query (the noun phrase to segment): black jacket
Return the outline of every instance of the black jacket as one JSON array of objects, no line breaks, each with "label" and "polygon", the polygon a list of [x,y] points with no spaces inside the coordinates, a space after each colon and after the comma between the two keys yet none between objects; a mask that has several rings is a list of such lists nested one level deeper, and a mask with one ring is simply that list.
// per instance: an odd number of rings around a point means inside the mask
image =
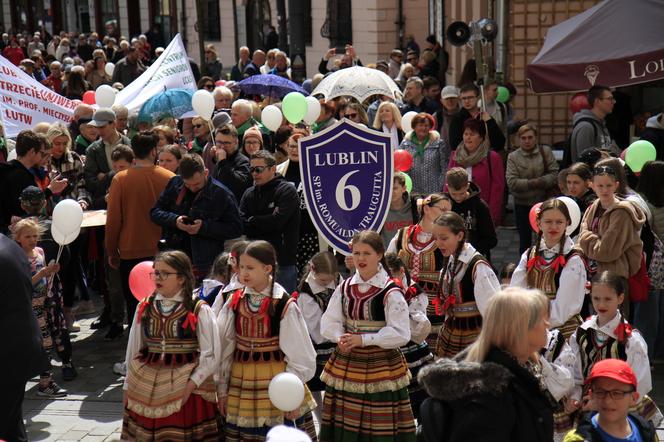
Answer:
[{"label": "black jacket", "polygon": [[240,201],[244,193],[252,184],[252,178],[250,172],[250,161],[238,148],[233,154],[228,155],[226,159],[216,163],[213,174],[213,177],[230,189],[235,196],[236,200]]},{"label": "black jacket", "polygon": [[[25,213],[20,204],[19,198],[23,189],[29,186],[36,186],[35,178],[32,172],[16,159],[6,164],[0,165],[0,195],[0,232],[6,232],[11,220],[11,216],[25,216]],[[51,196],[50,190],[44,191],[47,198]]]},{"label": "black jacket", "polygon": [[490,256],[490,250],[497,245],[497,236],[488,205],[480,198],[480,191],[477,185],[471,182],[469,190],[470,196],[462,202],[458,203],[451,198],[452,204],[452,211],[460,215],[463,219],[469,235],[468,239],[471,245],[479,252],[486,257]]},{"label": "black jacket", "polygon": [[[214,179],[208,177],[206,185],[195,195],[185,187],[182,177],[175,175],[169,182],[150,212],[151,221],[163,227],[163,235],[168,246],[175,249],[182,249],[190,253],[194,267],[198,276],[206,274],[217,256],[223,252],[225,240],[236,238],[242,235],[242,225],[235,198],[229,189]],[[176,228],[176,219],[182,215],[188,216],[194,220],[199,219],[203,221],[199,232],[195,235],[191,235]]]},{"label": "black jacket", "polygon": [[[472,118],[469,112],[464,108],[462,108],[459,113],[454,116],[450,122],[449,135],[450,148],[455,151],[459,145],[463,140],[463,124],[467,119]],[[492,117],[487,123],[487,133],[491,148],[493,150],[498,152],[504,150],[506,139],[500,128],[495,120]]]},{"label": "black jacket", "polygon": [[[590,412],[583,414],[576,429],[568,433],[565,439],[566,441],[581,442],[603,442],[602,437],[592,424],[591,419],[595,412]],[[638,428],[644,442],[654,442],[658,440],[656,437],[656,433],[652,423],[635,414],[631,413],[629,415]]]},{"label": "black jacket", "polygon": [[0,366],[0,383],[14,384],[24,382],[48,368],[48,364],[42,346],[41,333],[32,309],[32,288],[30,266],[26,255],[16,243],[0,233],[0,280],[2,280],[2,296],[0,296],[0,332],[4,337],[3,344],[0,348],[0,356],[5,363]]},{"label": "black jacket", "polygon": [[[419,383],[432,398],[421,407],[422,423],[425,434],[436,433],[436,441],[455,442],[549,442],[553,440],[553,415],[552,406],[540,389],[538,380],[506,352],[493,347],[489,352],[486,361],[481,364],[444,359],[422,368],[418,376]],[[431,418],[423,417],[429,414],[426,408],[436,404],[442,412],[437,413]]]},{"label": "black jacket", "polygon": [[296,253],[299,236],[300,214],[300,199],[293,184],[285,180],[282,176],[277,174],[274,179],[263,185],[250,187],[243,196],[240,203],[240,213],[243,222],[245,235],[251,240],[266,240],[274,246],[277,252],[279,266],[296,265]]}]

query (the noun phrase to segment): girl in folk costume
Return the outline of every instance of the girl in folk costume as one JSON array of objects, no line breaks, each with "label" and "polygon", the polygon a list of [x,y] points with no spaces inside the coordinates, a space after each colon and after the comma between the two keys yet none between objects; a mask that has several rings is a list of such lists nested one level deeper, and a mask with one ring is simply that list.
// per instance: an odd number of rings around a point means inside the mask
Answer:
[{"label": "girl in folk costume", "polygon": [[511,286],[540,289],[551,301],[549,325],[560,330],[566,339],[571,335],[582,322],[580,314],[586,291],[587,276],[584,258],[581,251],[575,248],[571,239],[567,236],[566,231],[570,226],[571,220],[567,207],[563,201],[556,199],[549,199],[542,204],[537,215],[537,223],[539,230],[536,244],[524,252],[511,280]]},{"label": "girl in folk costume", "polygon": [[651,373],[646,344],[641,334],[628,323],[621,312],[621,306],[625,300],[625,280],[613,271],[603,271],[593,276],[591,298],[593,307],[597,313],[580,325],[569,340],[569,350],[576,359],[572,369],[575,386],[568,398],[566,407],[568,411],[585,410],[589,409],[588,392],[584,382],[596,362],[605,359],[612,358],[624,360],[630,365],[637,377],[640,400],[636,406],[636,413],[649,420],[657,427],[662,419],[662,414],[648,394],[652,387]]},{"label": "girl in folk costume", "polygon": [[352,240],[352,254],[356,273],[337,287],[321,320],[321,332],[323,336],[339,344],[326,364],[321,379],[326,385],[320,434],[320,441],[415,441],[415,425],[407,388],[411,378],[406,362],[399,349],[410,340],[409,312],[403,291],[390,277],[384,259],[384,245],[378,233],[371,231],[363,231],[355,234]]},{"label": "girl in folk costume", "polygon": [[413,282],[402,260],[394,254],[388,252],[385,257],[388,268],[398,285],[405,289],[405,297],[409,307],[409,312],[411,339],[406,345],[400,348],[407,362],[412,378],[408,388],[413,413],[415,418],[419,418],[420,405],[428,396],[420,387],[417,376],[420,368],[432,362],[434,358],[426,341],[431,329],[431,325],[426,315],[427,306],[429,302],[428,297],[415,282]]},{"label": "girl in folk costume", "polygon": [[431,324],[431,331],[426,341],[431,349],[435,348],[437,337],[444,320],[443,316],[435,311],[433,302],[437,295],[440,270],[443,266],[444,257],[436,246],[432,233],[434,222],[438,216],[445,212],[450,211],[452,206],[450,198],[442,193],[435,193],[428,196],[421,201],[420,209],[421,219],[419,223],[400,229],[389,244],[387,252],[396,254],[404,263],[413,281],[417,283],[428,297],[427,316]]},{"label": "girl in folk costume", "polygon": [[215,258],[207,278],[203,279],[201,286],[194,290],[194,296],[204,301],[209,305],[212,306],[221,291],[230,281],[231,271],[229,262],[230,258],[230,253],[222,253]]},{"label": "girl in folk costume", "polygon": [[320,379],[324,366],[337,345],[323,337],[320,331],[320,323],[322,315],[326,310],[331,297],[336,287],[340,282],[340,277],[335,256],[331,252],[326,251],[315,254],[311,260],[298,289],[297,303],[302,312],[305,321],[314,347],[316,351],[316,372],[314,376],[307,384],[319,406],[313,411],[318,421],[321,421],[322,396],[325,386]]},{"label": "girl in folk costume", "polygon": [[306,386],[304,400],[298,409],[285,413],[271,404],[268,392],[269,383],[275,375],[284,372],[292,373],[305,383],[315,374],[316,354],[309,338],[306,324],[298,306],[283,288],[274,281],[276,270],[276,253],[272,245],[265,241],[254,241],[247,246],[239,261],[239,277],[244,287],[233,292],[223,307],[218,317],[221,348],[218,388],[220,411],[226,418],[226,441],[264,441],[270,428],[282,424],[295,425],[309,434],[312,439],[316,438],[315,429],[311,412],[317,406]]},{"label": "girl in folk costume", "polygon": [[218,347],[215,318],[210,308],[204,301],[192,297],[195,281],[191,261],[182,251],[165,251],[156,256],[152,275],[156,284],[156,292],[139,304],[134,317],[126,352],[127,374],[124,385],[124,412],[122,438],[135,440],[214,441],[219,439],[218,414],[215,387],[212,376],[216,368],[216,351]]},{"label": "girl in folk costume", "polygon": [[500,289],[500,283],[488,262],[473,246],[466,242],[466,230],[462,217],[453,212],[446,212],[436,219],[433,229],[433,235],[437,245],[445,259],[440,275],[439,294],[434,301],[435,313],[447,315],[440,330],[434,354],[439,357],[451,358],[475,341],[480,332],[482,323],[482,315],[489,298]]},{"label": "girl in folk costume", "polygon": [[227,263],[226,273],[230,276],[228,282],[224,284],[220,291],[219,295],[215,297],[214,301],[211,305],[216,318],[218,316],[221,310],[230,295],[237,290],[244,288],[244,286],[239,279],[239,258],[247,247],[249,243],[248,241],[235,241],[231,247]]}]

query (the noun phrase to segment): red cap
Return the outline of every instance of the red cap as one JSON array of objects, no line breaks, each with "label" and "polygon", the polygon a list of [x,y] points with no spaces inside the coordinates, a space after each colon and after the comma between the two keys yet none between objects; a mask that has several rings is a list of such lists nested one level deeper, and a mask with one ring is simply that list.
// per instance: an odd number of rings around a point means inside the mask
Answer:
[{"label": "red cap", "polygon": [[595,363],[592,368],[590,374],[585,381],[586,385],[593,380],[601,377],[613,379],[619,382],[634,386],[635,390],[637,387],[637,378],[631,367],[625,361],[617,359],[606,359]]}]

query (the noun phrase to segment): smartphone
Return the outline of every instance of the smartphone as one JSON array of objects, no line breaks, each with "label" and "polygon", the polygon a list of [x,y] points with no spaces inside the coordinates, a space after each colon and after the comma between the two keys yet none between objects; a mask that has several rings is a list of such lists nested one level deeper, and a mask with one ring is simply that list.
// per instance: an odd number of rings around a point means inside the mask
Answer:
[{"label": "smartphone", "polygon": [[346,51],[346,48],[342,46],[340,46],[335,48],[335,54],[340,55],[345,55]]},{"label": "smartphone", "polygon": [[187,225],[192,225],[196,222],[193,219],[187,216],[184,216],[182,220],[183,223]]}]

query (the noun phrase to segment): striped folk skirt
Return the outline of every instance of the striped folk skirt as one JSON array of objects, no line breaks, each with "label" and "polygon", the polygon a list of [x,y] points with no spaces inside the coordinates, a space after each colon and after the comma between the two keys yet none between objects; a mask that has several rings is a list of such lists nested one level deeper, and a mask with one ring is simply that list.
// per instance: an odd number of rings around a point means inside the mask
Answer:
[{"label": "striped folk skirt", "polygon": [[435,356],[441,358],[452,358],[465,349],[477,339],[481,330],[482,322],[482,318],[478,310],[473,311],[475,312],[468,313],[449,312],[439,334],[436,346]]},{"label": "striped folk skirt", "polygon": [[400,349],[405,358],[412,377],[408,389],[412,409],[415,419],[419,419],[419,411],[421,404],[428,396],[424,390],[420,386],[417,380],[418,373],[421,368],[433,362],[434,358],[426,341],[419,345],[411,341]]},{"label": "striped folk skirt", "polygon": [[[191,355],[179,355],[171,359],[171,363],[167,364],[157,358],[151,358],[152,354],[144,355],[128,363],[127,386],[127,396],[128,402],[124,412],[122,438],[140,441],[217,441],[220,433],[218,425],[219,415],[216,400],[216,388],[211,378],[202,383],[183,405],[182,400],[187,382],[198,363]],[[187,358],[190,362],[182,362],[182,358]]]},{"label": "striped folk skirt", "polygon": [[320,377],[323,372],[325,366],[331,355],[334,351],[336,344],[330,342],[326,342],[321,344],[313,344],[317,354],[316,359],[316,371],[314,377],[306,383],[311,391],[325,391],[325,384],[320,379]]},{"label": "striped folk skirt", "polygon": [[[229,386],[225,432],[227,442],[264,441],[268,431],[275,426],[288,423],[284,418],[284,412],[273,406],[269,398],[268,390],[270,382],[274,376],[285,371],[286,363],[274,354],[269,360],[261,359],[255,361],[251,358],[245,361],[241,357],[242,352],[236,350],[236,357],[232,365]],[[311,412],[317,406],[309,390],[305,385],[305,397],[301,406],[298,410],[302,417],[296,421],[297,427],[308,434],[313,440],[317,440]]]},{"label": "striped folk skirt", "polygon": [[399,441],[408,442],[415,441],[415,424],[407,388],[411,378],[405,359],[399,349],[385,349],[375,346],[354,348],[351,352],[342,352],[338,347],[330,358],[320,379],[327,385],[323,405],[322,421],[319,439],[323,442],[329,441],[340,442],[394,442]]}]

